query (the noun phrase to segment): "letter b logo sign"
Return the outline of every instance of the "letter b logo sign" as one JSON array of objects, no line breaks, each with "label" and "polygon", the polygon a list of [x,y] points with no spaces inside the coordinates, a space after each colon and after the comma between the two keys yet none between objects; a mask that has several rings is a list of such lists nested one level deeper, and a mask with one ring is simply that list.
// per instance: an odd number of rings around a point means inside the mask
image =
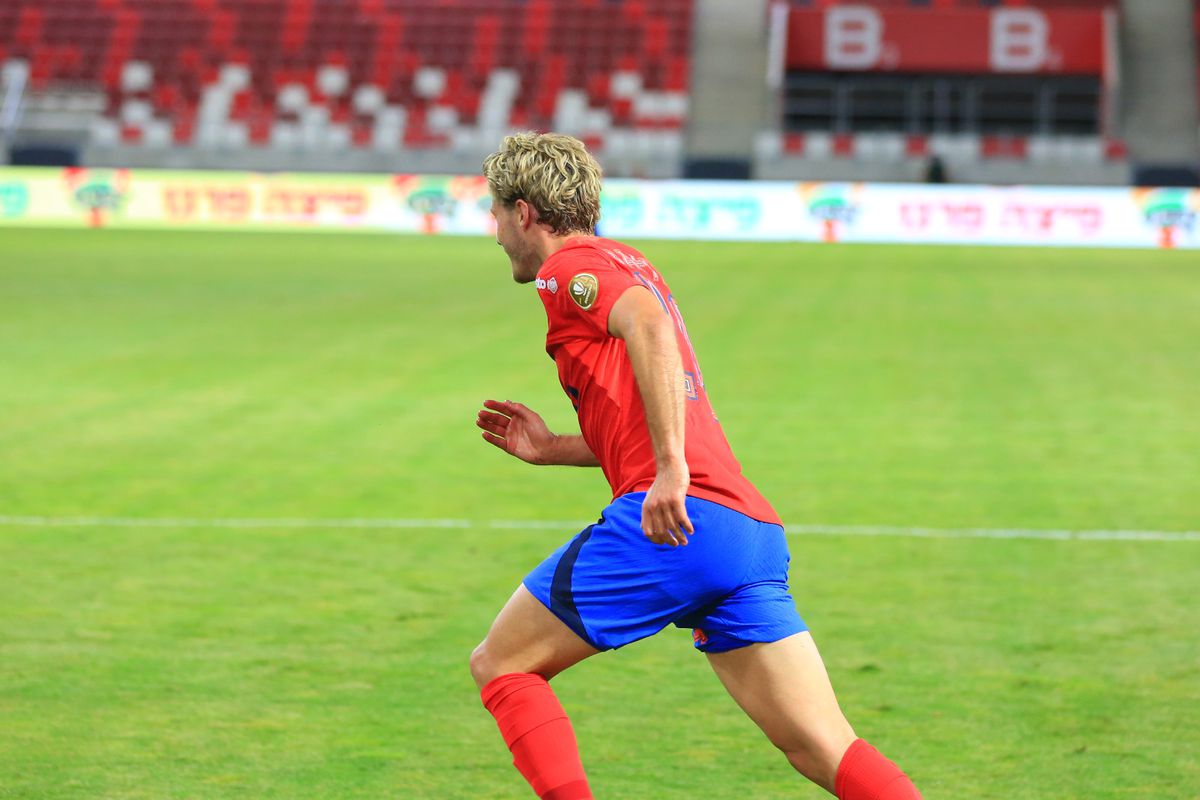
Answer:
[{"label": "letter b logo sign", "polygon": [[993,11],[990,26],[990,57],[992,69],[1002,72],[1035,72],[1044,66],[1048,55],[1049,25],[1045,16],[1039,11],[1031,9],[1005,9]]},{"label": "letter b logo sign", "polygon": [[825,62],[830,69],[866,70],[874,68],[880,63],[883,47],[883,20],[878,10],[863,6],[844,6],[828,9],[825,18]]}]

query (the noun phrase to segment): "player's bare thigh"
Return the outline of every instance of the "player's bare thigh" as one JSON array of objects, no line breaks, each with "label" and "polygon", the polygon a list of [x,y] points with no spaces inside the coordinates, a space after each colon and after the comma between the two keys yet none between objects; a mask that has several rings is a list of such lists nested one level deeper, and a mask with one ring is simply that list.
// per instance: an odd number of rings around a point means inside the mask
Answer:
[{"label": "player's bare thigh", "polygon": [[497,616],[485,638],[471,654],[470,665],[472,676],[480,688],[499,676],[512,673],[535,673],[549,679],[565,669],[600,651],[592,647],[555,616],[521,584]]},{"label": "player's bare thigh", "polygon": [[723,653],[708,655],[712,667],[733,698],[802,774],[832,792],[839,762],[856,736],[840,709],[821,658],[810,633],[802,632],[773,643],[752,645]]}]

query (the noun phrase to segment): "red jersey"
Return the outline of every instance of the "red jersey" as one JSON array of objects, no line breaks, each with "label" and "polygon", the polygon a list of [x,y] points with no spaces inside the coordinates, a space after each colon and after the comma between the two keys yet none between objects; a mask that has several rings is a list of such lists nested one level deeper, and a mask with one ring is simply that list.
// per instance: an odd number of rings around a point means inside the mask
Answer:
[{"label": "red jersey", "polygon": [[682,360],[686,392],[685,457],[691,477],[688,495],[718,503],[762,522],[780,524],[773,508],[743,475],[711,407],[681,313],[664,279],[642,254],[627,246],[607,239],[591,237],[572,240],[546,260],[537,275],[536,286],[548,316],[547,352],[556,363],[561,384],[577,411],[583,439],[597,457],[615,497],[649,489],[656,475],[656,464],[642,400],[624,342],[608,333],[608,314],[619,297],[630,287],[642,286],[651,291],[675,323],[676,338]]}]

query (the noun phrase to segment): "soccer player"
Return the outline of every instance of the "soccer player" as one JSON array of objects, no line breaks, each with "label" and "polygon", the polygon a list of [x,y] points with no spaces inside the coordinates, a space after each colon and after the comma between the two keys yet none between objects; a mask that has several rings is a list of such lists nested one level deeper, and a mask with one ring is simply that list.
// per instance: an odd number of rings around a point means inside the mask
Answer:
[{"label": "soccer player", "polygon": [[680,310],[664,277],[638,250],[596,236],[602,171],[580,141],[565,135],[524,133],[509,136],[484,163],[500,245],[510,259],[514,281],[534,285],[548,316],[547,352],[555,361],[562,387],[578,413],[581,435],[554,435],[538,414],[518,402],[487,400],[476,419],[486,441],[528,463],[601,467],[614,495],[600,518],[549,556],[517,588],[470,659],[471,672],[519,770],[542,800],[586,800],[592,797],[571,725],[547,680],[584,659],[651,635],[670,624],[693,629],[693,638],[730,694],[799,772],[843,800],[919,800],[920,795],[903,771],[855,734],[839,708],[818,651],[788,592],[788,552],[783,529],[773,508],[743,476],[713,412]]}]

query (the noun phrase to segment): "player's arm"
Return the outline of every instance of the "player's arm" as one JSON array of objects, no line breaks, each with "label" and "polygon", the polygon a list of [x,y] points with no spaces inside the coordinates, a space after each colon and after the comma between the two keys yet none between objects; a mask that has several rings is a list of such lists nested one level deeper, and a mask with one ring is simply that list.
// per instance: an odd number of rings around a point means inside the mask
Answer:
[{"label": "player's arm", "polygon": [[559,435],[552,433],[538,414],[522,404],[508,401],[485,400],[475,422],[483,431],[483,439],[512,455],[528,463],[540,465],[599,466],[599,462],[581,435]]},{"label": "player's arm", "polygon": [[647,423],[656,461],[656,476],[643,504],[642,529],[645,535],[657,544],[687,545],[687,535],[694,530],[687,514],[685,500],[690,478],[684,450],[686,400],[682,361],[677,342],[674,322],[655,295],[639,286],[627,288],[610,310],[608,324],[609,334],[624,340],[645,409]]}]

